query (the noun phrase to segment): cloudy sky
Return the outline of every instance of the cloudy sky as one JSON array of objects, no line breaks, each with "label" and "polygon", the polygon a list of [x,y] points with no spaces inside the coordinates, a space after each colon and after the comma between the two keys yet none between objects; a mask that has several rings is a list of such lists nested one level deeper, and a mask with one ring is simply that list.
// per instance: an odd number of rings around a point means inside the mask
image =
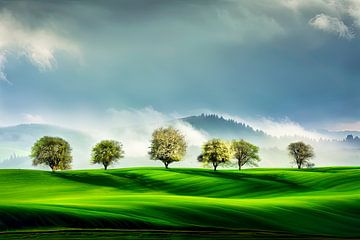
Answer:
[{"label": "cloudy sky", "polygon": [[186,0],[52,1],[0,1],[0,125],[22,122],[45,122],[60,116],[70,121],[74,114],[86,116],[87,113],[100,116],[111,109],[118,111],[129,109],[152,109],[167,116],[185,115],[207,111],[224,113],[242,118],[271,119],[275,121],[292,122],[308,128],[319,128],[360,130],[360,0],[337,1],[333,0],[257,0]]}]

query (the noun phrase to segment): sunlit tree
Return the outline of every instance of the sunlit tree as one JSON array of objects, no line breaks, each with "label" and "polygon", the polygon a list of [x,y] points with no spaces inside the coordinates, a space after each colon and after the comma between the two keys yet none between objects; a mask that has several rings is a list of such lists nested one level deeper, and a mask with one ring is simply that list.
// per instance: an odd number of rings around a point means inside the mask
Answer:
[{"label": "sunlit tree", "polygon": [[212,139],[205,143],[202,148],[202,152],[200,156],[198,157],[198,161],[202,163],[206,166],[207,165],[212,165],[214,170],[215,171],[216,171],[218,166],[226,164],[231,162],[230,161],[231,155],[229,147],[227,143],[220,139]]},{"label": "sunlit tree", "polygon": [[295,142],[290,144],[289,144],[288,148],[289,154],[293,159],[298,168],[299,169],[300,169],[305,166],[308,167],[312,167],[315,165],[309,161],[315,156],[314,151],[311,145],[306,144],[303,142]]},{"label": "sunlit tree", "polygon": [[94,164],[101,164],[103,165],[105,170],[107,170],[108,166],[109,166],[115,163],[119,160],[124,157],[124,153],[122,144],[120,142],[113,140],[103,140],[95,145],[92,150],[92,155],[91,162]]},{"label": "sunlit tree", "polygon": [[168,168],[168,165],[174,162],[181,161],[185,155],[187,146],[185,139],[185,137],[181,134],[179,130],[175,129],[172,127],[168,127],[166,128],[161,128],[157,129],[153,132],[149,154],[152,160],[159,160],[163,162],[166,168]]},{"label": "sunlit tree", "polygon": [[233,156],[237,159],[239,170],[241,170],[241,167],[245,165],[254,166],[258,166],[256,163],[260,161],[260,158],[258,154],[259,150],[260,149],[256,146],[250,143],[243,140],[233,140],[231,144],[231,148]]},{"label": "sunlit tree", "polygon": [[34,166],[40,165],[44,165],[50,167],[52,171],[70,169],[71,167],[72,158],[71,154],[71,150],[70,146],[68,142],[61,138],[57,137],[44,136],[35,142],[32,148],[30,157],[32,158]]}]

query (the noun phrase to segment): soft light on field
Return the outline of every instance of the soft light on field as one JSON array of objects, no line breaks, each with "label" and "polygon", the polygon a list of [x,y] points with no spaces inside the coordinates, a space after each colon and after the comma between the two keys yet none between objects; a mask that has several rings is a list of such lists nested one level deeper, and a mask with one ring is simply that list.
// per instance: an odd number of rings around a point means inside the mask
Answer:
[{"label": "soft light on field", "polygon": [[302,170],[288,169],[261,169],[237,171],[231,170],[213,171],[205,169],[188,169],[136,168],[107,170],[87,170],[55,172],[28,170],[0,170],[0,226],[2,230],[75,228],[140,229],[202,229],[245,230],[281,231],[298,234],[345,236],[360,236],[360,167],[303,169]]}]

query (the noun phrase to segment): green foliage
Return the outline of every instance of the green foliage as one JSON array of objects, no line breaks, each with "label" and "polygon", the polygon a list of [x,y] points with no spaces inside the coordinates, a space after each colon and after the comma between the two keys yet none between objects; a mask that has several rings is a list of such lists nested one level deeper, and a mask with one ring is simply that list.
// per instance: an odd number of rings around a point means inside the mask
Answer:
[{"label": "green foliage", "polygon": [[159,160],[163,162],[167,169],[170,163],[180,161],[184,156],[186,152],[187,145],[184,136],[177,130],[172,127],[166,128],[160,128],[155,130],[152,135],[152,139],[149,153],[151,160]]},{"label": "green foliage", "polygon": [[124,157],[124,153],[122,145],[120,142],[112,140],[104,140],[96,144],[92,150],[92,155],[91,162],[94,164],[102,164],[104,167],[106,171],[108,167],[108,166],[115,163],[116,162],[120,159]]},{"label": "green foliage", "polygon": [[202,148],[202,154],[198,157],[198,161],[203,163],[206,166],[210,164],[213,165],[214,171],[216,171],[216,170],[219,165],[223,165],[229,163],[230,163],[231,153],[227,143],[220,139],[212,139],[205,143]]},{"label": "green foliage", "polygon": [[30,156],[33,160],[33,166],[41,165],[45,165],[51,167],[52,171],[70,169],[71,167],[71,162],[72,160],[70,144],[62,138],[56,137],[45,136],[36,141],[31,150],[31,154]]},{"label": "green foliage", "polygon": [[314,151],[311,145],[308,145],[302,142],[295,142],[290,144],[289,143],[288,149],[290,156],[292,156],[294,161],[299,169],[301,169],[303,166],[312,167],[315,165],[309,161],[309,160],[315,156]]},{"label": "green foliage", "polygon": [[256,146],[250,143],[243,140],[233,140],[231,144],[231,148],[233,155],[237,160],[238,162],[239,170],[241,170],[241,167],[245,165],[255,166],[259,166],[257,164],[260,160],[260,158],[258,154],[259,150],[260,149]]}]

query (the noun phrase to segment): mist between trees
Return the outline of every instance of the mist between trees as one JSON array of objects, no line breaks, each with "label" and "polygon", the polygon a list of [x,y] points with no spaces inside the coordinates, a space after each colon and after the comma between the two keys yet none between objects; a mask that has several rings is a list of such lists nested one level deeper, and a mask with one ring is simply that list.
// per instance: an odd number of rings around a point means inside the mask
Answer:
[{"label": "mist between trees", "polygon": [[[215,172],[220,167],[232,167],[237,166],[240,171],[243,166],[253,167],[257,167],[261,159],[259,155],[259,147],[242,139],[234,140],[225,140],[218,138],[214,138],[203,143],[201,151],[196,159],[205,167],[212,167]],[[185,137],[179,130],[172,127],[162,127],[154,130],[148,152],[149,159],[162,162],[167,169],[171,163],[183,161],[188,146]],[[49,167],[53,171],[71,169],[72,158],[70,145],[66,140],[59,137],[44,136],[35,142],[31,150],[30,156],[34,166],[40,165]],[[95,164],[100,164],[106,170],[126,156],[121,142],[114,140],[102,140],[92,148],[90,163]],[[314,150],[312,146],[301,141],[288,144],[289,157],[299,170],[304,167],[314,167],[315,164],[309,161],[315,156]]]}]

